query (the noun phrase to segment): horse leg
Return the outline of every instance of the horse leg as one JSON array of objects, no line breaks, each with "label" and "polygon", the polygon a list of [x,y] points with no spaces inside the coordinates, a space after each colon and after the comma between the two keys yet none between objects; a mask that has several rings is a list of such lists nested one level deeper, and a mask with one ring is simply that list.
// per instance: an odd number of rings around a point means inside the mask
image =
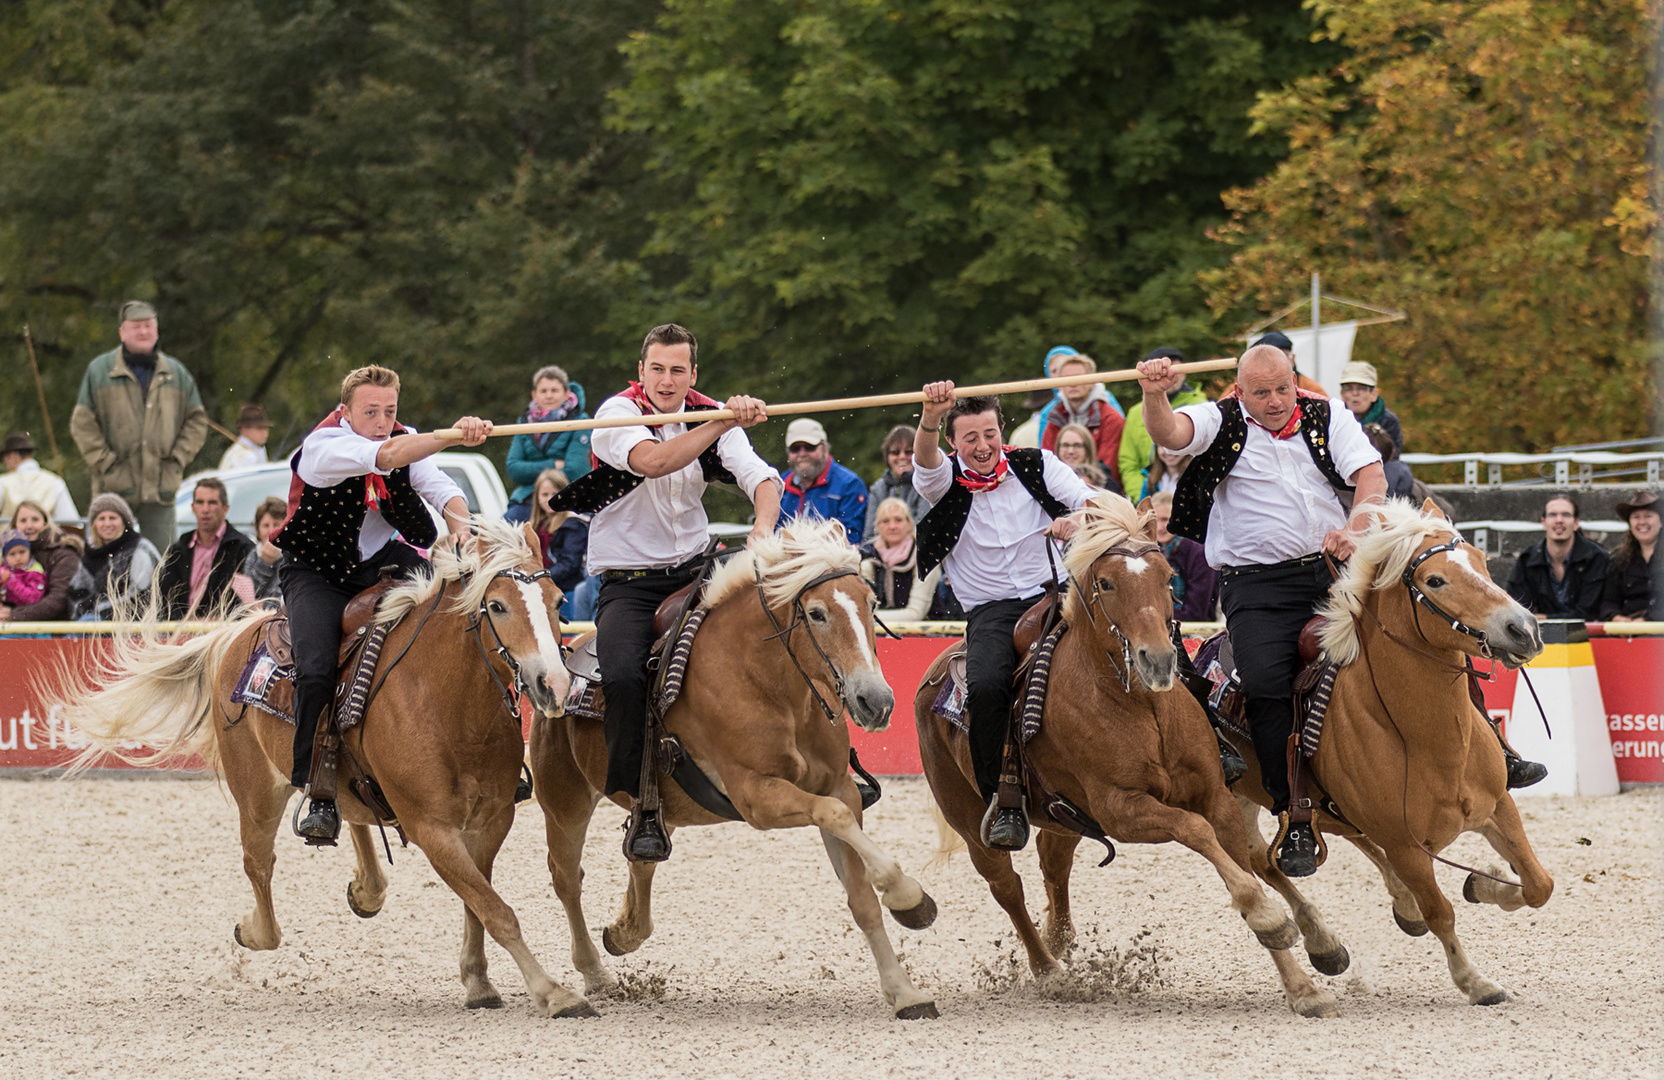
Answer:
[{"label": "horse leg", "polygon": [[347,889],[347,900],[350,910],[360,918],[371,918],[378,914],[384,905],[388,882],[380,862],[380,855],[369,826],[349,822],[349,830],[355,851],[356,865],[354,876]]},{"label": "horse leg", "polygon": [[1022,880],[1014,869],[1010,853],[986,847],[976,837],[967,840],[968,852],[974,867],[987,883],[993,897],[1008,916],[1026,952],[1031,974],[1037,978],[1048,978],[1062,973],[1063,969],[1042,938],[1027,909]]},{"label": "horse leg", "polygon": [[[651,885],[658,863],[644,862],[630,862],[628,886],[619,912],[612,923],[603,929],[602,937],[603,945],[611,955],[622,956],[635,951],[650,937],[653,929],[651,914]],[[674,831],[667,825],[667,835]]]},{"label": "horse leg", "polygon": [[286,778],[278,777],[267,765],[262,787],[239,780],[227,769],[227,780],[238,808],[240,831],[244,854],[244,869],[254,893],[255,905],[234,927],[233,938],[241,946],[256,951],[277,949],[283,937],[273,907],[271,884],[275,863],[275,840],[292,790]]},{"label": "horse leg", "polygon": [[1271,955],[1292,1012],[1305,1017],[1331,1017],[1339,1015],[1333,995],[1315,985],[1286,952],[1297,942],[1299,930],[1289,916],[1267,896],[1247,866],[1246,840],[1240,840],[1239,821],[1229,808],[1229,793],[1223,791],[1213,800],[1212,813],[1240,850],[1236,858],[1226,851],[1212,821],[1196,813],[1162,803],[1146,793],[1119,789],[1098,789],[1091,810],[1114,839],[1132,843],[1157,843],[1176,841],[1206,858],[1224,881],[1233,905]]},{"label": "horse leg", "polygon": [[[747,822],[762,830],[814,825],[840,839],[860,857],[883,905],[901,925],[910,929],[924,929],[935,920],[936,905],[915,879],[903,873],[899,863],[862,831],[856,811],[840,799],[812,794],[781,778],[749,774],[730,785],[729,795]],[[852,782],[846,784],[849,796],[859,804]]]},{"label": "horse leg", "polygon": [[[1524,832],[1517,808],[1510,795],[1504,793],[1496,808],[1491,822],[1478,830],[1515,871],[1521,881],[1516,885],[1504,885],[1470,874],[1464,885],[1464,897],[1470,901],[1492,903],[1510,912],[1528,904],[1534,908],[1542,908],[1552,894],[1554,881],[1537,859]],[[1491,871],[1500,877],[1499,867]]]},{"label": "horse leg", "polygon": [[1042,938],[1047,951],[1055,958],[1066,956],[1074,945],[1076,934],[1071,915],[1069,889],[1074,856],[1081,838],[1073,833],[1063,834],[1041,829],[1035,841],[1048,900]]},{"label": "horse leg", "polygon": [[1494,1005],[1509,1001],[1509,995],[1503,988],[1486,977],[1469,959],[1455,932],[1453,908],[1438,886],[1434,875],[1432,859],[1418,849],[1402,848],[1388,854],[1388,858],[1404,883],[1415,896],[1426,925],[1442,944],[1453,981],[1473,1005]]},{"label": "horse leg", "polygon": [[[465,904],[462,948],[460,956],[460,978],[465,988],[465,1007],[471,1009],[495,1009],[503,1007],[503,999],[488,977],[488,964],[484,949],[484,924],[471,908]],[[487,882],[491,881],[495,857],[507,832],[507,825],[513,820],[509,814],[502,814],[499,819],[504,824],[500,829],[494,821],[482,832],[462,834],[463,841],[474,864]]]},{"label": "horse leg", "polygon": [[548,863],[555,891],[565,911],[569,926],[572,963],[585,979],[585,995],[604,993],[616,987],[618,981],[602,960],[588,929],[581,898],[583,876],[582,856],[587,830],[598,798],[585,784],[546,792],[540,782],[537,792],[544,811],[548,849]]},{"label": "horse leg", "polygon": [[1326,975],[1338,975],[1346,971],[1350,965],[1349,952],[1339,938],[1327,927],[1318,908],[1301,893],[1291,880],[1271,863],[1268,845],[1259,826],[1260,806],[1248,797],[1237,795],[1236,799],[1242,819],[1250,864],[1255,874],[1272,887],[1288,904],[1303,938],[1310,962],[1315,969]]},{"label": "horse leg", "polygon": [[821,836],[836,874],[845,888],[851,913],[865,937],[878,968],[882,993],[898,1019],[934,1019],[940,1016],[932,999],[914,986],[892,947],[883,924],[882,911],[862,863],[844,843],[822,829]]},{"label": "horse leg", "polygon": [[1381,847],[1367,837],[1360,835],[1346,838],[1376,865],[1390,894],[1395,922],[1403,932],[1413,937],[1425,936],[1429,927],[1422,917],[1422,910],[1414,893],[1400,877],[1386,853]]},{"label": "horse leg", "polygon": [[[406,822],[407,830],[423,851],[438,874],[464,902],[470,913],[516,961],[538,1011],[548,1017],[584,1017],[597,1015],[588,1001],[552,980],[524,942],[515,912],[496,892],[470,852],[459,831],[452,827],[430,827],[426,822]],[[511,809],[492,830],[497,839],[488,849],[487,867],[513,819]],[[468,983],[468,935],[472,924],[465,925],[463,981]],[[483,978],[483,943],[481,939],[479,967]]]}]

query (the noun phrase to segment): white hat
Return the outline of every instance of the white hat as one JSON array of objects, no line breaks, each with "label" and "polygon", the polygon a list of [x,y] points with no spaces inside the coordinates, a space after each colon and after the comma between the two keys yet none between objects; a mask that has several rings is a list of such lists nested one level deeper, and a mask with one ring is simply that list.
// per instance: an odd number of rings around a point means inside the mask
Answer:
[{"label": "white hat", "polygon": [[817,420],[801,417],[792,421],[787,429],[785,440],[787,448],[798,443],[806,443],[816,447],[828,441],[824,427]]},{"label": "white hat", "polygon": [[1340,379],[1341,385],[1352,384],[1358,384],[1375,387],[1379,384],[1376,369],[1372,364],[1354,361],[1348,363],[1343,366]]}]

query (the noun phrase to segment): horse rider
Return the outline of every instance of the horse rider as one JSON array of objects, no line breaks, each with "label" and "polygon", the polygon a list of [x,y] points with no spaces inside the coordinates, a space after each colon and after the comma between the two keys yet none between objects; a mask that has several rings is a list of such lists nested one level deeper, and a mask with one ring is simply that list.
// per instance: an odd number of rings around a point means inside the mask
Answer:
[{"label": "horse rider", "polygon": [[[952,381],[928,383],[914,445],[913,488],[933,506],[919,525],[918,573],[925,575],[944,560],[955,594],[967,611],[966,666],[969,739],[975,782],[988,807],[981,826],[981,840],[991,848],[1018,851],[1028,842],[1029,822],[1023,806],[999,808],[997,789],[1018,661],[1012,633],[1021,615],[1041,599],[1058,577],[1046,547],[1053,538],[1066,541],[1075,533],[1079,523],[1068,516],[1094,494],[1076,473],[1048,450],[1003,446],[1003,417],[996,397],[969,397],[956,402]],[[952,453],[944,458],[937,443],[944,422]]]},{"label": "horse rider", "polygon": [[[1237,371],[1237,396],[1172,409],[1162,388],[1170,374],[1171,360],[1159,357],[1139,363],[1146,426],[1157,445],[1195,458],[1177,486],[1169,531],[1204,543],[1207,561],[1221,572],[1221,599],[1263,783],[1280,823],[1272,857],[1289,877],[1309,876],[1317,870],[1317,839],[1310,823],[1290,824],[1286,746],[1293,727],[1293,681],[1298,671],[1298,638],[1304,625],[1327,598],[1334,578],[1327,557],[1348,559],[1374,505],[1385,501],[1386,483],[1380,457],[1349,410],[1297,388],[1294,366],[1285,350],[1258,344],[1242,354]],[[1353,492],[1350,514],[1338,493]],[[1522,772],[1510,762],[1510,785]]]},{"label": "horse rider", "polygon": [[[269,537],[284,552],[278,577],[289,622],[296,671],[294,704],[295,722],[291,784],[307,791],[317,725],[334,692],[343,612],[353,596],[376,584],[384,567],[407,574],[428,564],[413,545],[432,547],[438,535],[425,503],[443,512],[450,535],[460,539],[469,533],[469,512],[463,492],[429,457],[457,444],[397,423],[399,376],[389,368],[371,365],[351,371],[342,381],[339,405],[308,435],[291,459],[292,477],[285,522]],[[339,833],[340,817],[334,800],[312,799],[295,832],[309,843],[333,843]],[[456,422],[465,446],[479,445],[491,432],[492,422],[466,415]]]},{"label": "horse rider", "polygon": [[608,764],[605,791],[611,798],[629,795],[632,809],[623,845],[630,861],[655,862],[669,858],[670,844],[660,809],[644,813],[639,797],[647,725],[648,661],[654,641],[652,621],[660,602],[695,579],[704,567],[708,520],[701,499],[709,481],[737,484],[754,502],[755,520],[747,541],[772,535],[779,517],[782,490],[779,474],[755,452],[744,430],[767,419],[764,401],[741,394],[722,404],[695,391],[698,342],[692,333],[678,324],[654,327],[642,342],[637,381],[596,409],[595,420],[726,408],[736,415],[730,420],[595,429],[590,446],[595,468],[551,500],[553,508],[591,513],[587,555],[588,572],[602,579],[596,615],[597,651],[605,694],[604,734]]}]

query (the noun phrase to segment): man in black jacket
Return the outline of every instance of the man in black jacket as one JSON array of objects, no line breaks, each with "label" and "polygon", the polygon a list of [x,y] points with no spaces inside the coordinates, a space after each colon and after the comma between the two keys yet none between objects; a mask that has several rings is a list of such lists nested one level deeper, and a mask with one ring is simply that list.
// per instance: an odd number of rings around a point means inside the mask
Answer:
[{"label": "man in black jacket", "polygon": [[197,520],[197,528],[176,540],[165,553],[159,583],[166,619],[177,620],[209,614],[223,601],[231,586],[233,575],[239,571],[254,545],[248,538],[227,524],[228,495],[224,484],[216,478],[204,477],[197,482],[193,494],[192,508]]},{"label": "man in black jacket", "polygon": [[1542,618],[1597,620],[1610,558],[1604,550],[1580,532],[1580,512],[1577,502],[1570,495],[1557,495],[1547,500],[1541,518],[1546,538],[1522,553],[1509,576],[1507,591],[1514,599]]}]

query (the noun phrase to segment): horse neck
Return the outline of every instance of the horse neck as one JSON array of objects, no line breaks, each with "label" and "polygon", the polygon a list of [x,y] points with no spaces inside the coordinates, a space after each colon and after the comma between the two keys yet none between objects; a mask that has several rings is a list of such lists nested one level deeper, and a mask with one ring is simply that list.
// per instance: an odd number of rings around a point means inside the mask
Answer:
[{"label": "horse neck", "polygon": [[[728,663],[725,676],[770,706],[795,716],[814,706],[808,686],[798,673],[777,634],[791,624],[792,610],[774,613],[778,628],[772,622],[755,587],[738,590],[711,608],[695,642],[695,649],[713,647],[751,657],[753,663]],[[791,646],[811,676],[821,668],[819,657],[805,637],[807,627],[799,626],[791,632]],[[829,694],[828,688],[822,687],[823,696]]]},{"label": "horse neck", "polygon": [[488,715],[479,705],[486,701],[492,702],[495,710],[501,710],[502,692],[491,673],[506,684],[511,675],[500,667],[489,630],[483,629],[477,645],[471,625],[471,613],[451,609],[459,584],[447,581],[444,586],[446,596],[423,624],[422,619],[434,602],[431,597],[416,605],[401,621],[401,627],[421,625],[420,632],[397,667],[418,673],[438,690],[433,699],[436,705],[468,702],[468,706],[455,708],[445,722],[461,726],[489,726],[502,721],[494,712]]},{"label": "horse neck", "polygon": [[[1400,728],[1445,724],[1440,706],[1469,699],[1465,678],[1452,668],[1463,667],[1466,657],[1459,649],[1437,647],[1425,639],[1418,627],[1413,599],[1403,586],[1396,584],[1386,589],[1372,591],[1362,600],[1367,613],[1372,611],[1379,623],[1365,615],[1357,620],[1361,654],[1352,668],[1359,670],[1366,687],[1361,700],[1379,712],[1383,702]],[[1389,638],[1382,627],[1396,639]]]},{"label": "horse neck", "polygon": [[1122,690],[1120,666],[1122,662],[1120,639],[1106,629],[1101,613],[1096,627],[1088,621],[1073,622],[1059,640],[1053,656],[1052,671],[1048,694],[1061,683],[1083,700],[1104,700],[1133,711],[1155,708],[1161,697],[1147,689],[1135,670],[1127,670],[1128,690]]}]

